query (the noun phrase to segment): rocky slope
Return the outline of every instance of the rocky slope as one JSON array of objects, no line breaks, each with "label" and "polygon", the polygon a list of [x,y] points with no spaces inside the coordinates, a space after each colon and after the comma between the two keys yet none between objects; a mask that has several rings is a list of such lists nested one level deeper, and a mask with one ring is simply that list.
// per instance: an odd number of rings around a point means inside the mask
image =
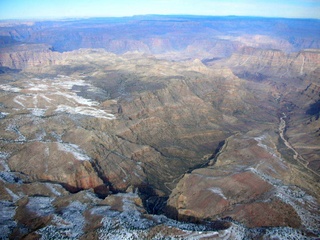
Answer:
[{"label": "rocky slope", "polygon": [[[224,67],[230,67],[237,76],[252,81],[263,82],[273,87],[279,93],[276,97],[283,107],[283,111],[288,115],[287,122],[288,120],[287,136],[295,149],[296,147],[301,154],[304,162],[313,169],[319,170],[318,157],[319,148],[316,146],[320,144],[317,132],[320,126],[318,115],[319,113],[319,91],[320,79],[319,77],[320,53],[318,49],[310,49],[302,51],[298,53],[286,54],[277,50],[263,50],[252,48],[245,48],[238,53],[234,54],[229,58],[216,63],[210,64],[213,68]],[[315,137],[312,140],[308,137],[311,135]]]},{"label": "rocky slope", "polygon": [[194,218],[199,219],[213,219],[229,217],[250,227],[273,226],[289,226],[295,228],[315,228],[319,220],[317,206],[317,196],[313,197],[303,190],[309,188],[311,193],[319,194],[319,187],[317,183],[311,190],[309,184],[318,180],[317,176],[305,171],[303,183],[292,174],[301,171],[301,166],[296,166],[295,163],[290,163],[285,160],[286,156],[281,154],[275,146],[279,144],[274,136],[265,133],[261,136],[253,137],[236,135],[227,139],[222,150],[216,159],[206,168],[199,168],[184,176],[170,195],[168,202],[168,210],[175,209],[178,219]]},{"label": "rocky slope", "polygon": [[263,80],[264,78],[273,77],[284,78],[286,79],[290,77],[301,76],[305,75],[307,73],[311,73],[316,70],[319,66],[320,62],[319,56],[320,56],[318,49],[310,49],[301,51],[297,53],[287,54],[279,50],[263,50],[255,48],[249,47],[243,47],[238,53],[234,53],[227,61],[226,63],[228,66],[232,66],[232,69],[242,75],[242,77],[252,78],[256,77],[257,80]]},{"label": "rocky slope", "polygon": [[[278,149],[280,145],[274,132],[279,130],[279,112],[281,107],[276,98],[281,89],[275,89],[273,85],[240,79],[227,68],[216,69],[207,67],[198,60],[186,62],[171,62],[140,54],[127,54],[119,56],[100,50],[80,50],[61,54],[62,58],[53,65],[29,66],[19,73],[9,72],[2,73],[1,96],[1,143],[2,179],[5,205],[8,210],[17,205],[16,220],[7,220],[3,227],[10,235],[12,230],[19,236],[25,234],[50,236],[51,226],[56,224],[52,219],[63,219],[68,216],[55,213],[59,208],[52,203],[68,196],[78,197],[69,194],[89,189],[102,199],[111,194],[137,188],[147,209],[158,212],[164,204],[165,197],[170,195],[166,209],[169,216],[182,220],[194,221],[215,220],[228,217],[249,227],[280,226],[299,229],[312,236],[316,233],[318,220],[313,213],[317,205],[319,188],[316,174],[308,175],[308,169],[287,160],[292,158],[291,151]],[[45,213],[36,215],[32,224],[24,220],[28,204],[38,200],[46,202]],[[32,190],[18,190],[26,184],[37,186],[45,192],[36,194],[36,187]],[[96,237],[102,226],[94,223],[88,227]],[[278,210],[269,218],[260,218],[276,206]],[[50,184],[64,192],[60,194],[48,190]],[[223,141],[228,138],[218,156],[214,157]],[[86,217],[86,206],[80,204],[82,216]],[[89,208],[94,207],[99,199],[95,197]],[[15,222],[21,223],[27,229],[22,231]],[[78,237],[88,234],[79,230]],[[38,194],[47,196],[39,199]],[[154,231],[148,227],[148,234]],[[151,226],[160,225],[150,222]],[[185,230],[176,230],[182,234]],[[30,197],[26,198],[27,191]]]},{"label": "rocky slope", "polygon": [[[234,19],[179,19],[157,22],[157,32],[148,21],[140,20],[129,24],[126,20],[88,20],[87,27],[74,30],[74,26],[84,26],[82,22],[65,21],[62,28],[60,22],[33,23],[3,26],[0,33],[4,35],[11,29],[12,42],[7,40],[1,48],[0,91],[0,229],[4,239],[50,239],[54,238],[81,239],[145,238],[202,239],[267,239],[272,238],[291,239],[296,238],[317,239],[319,235],[319,85],[319,51],[312,49],[291,53],[267,49],[276,45],[288,51],[299,47],[281,34],[269,33],[268,23],[261,30],[258,26],[263,19],[257,19],[248,25],[257,38],[242,34],[248,23],[243,19],[238,33],[234,33]],[[80,49],[60,53],[47,46],[47,42],[61,49],[84,46],[101,47],[106,49]],[[117,28],[119,24],[132,33],[130,38],[101,30]],[[180,42],[181,36],[191,29],[195,32],[193,38]],[[204,26],[213,37],[205,41]],[[106,51],[112,44],[112,52],[139,51],[117,54]],[[150,30],[146,37],[137,39],[138,34],[146,33]],[[289,34],[299,36],[300,32],[296,29]],[[317,41],[310,31],[306,36]],[[170,31],[181,29],[175,36]],[[111,41],[102,32],[114,37]],[[56,34],[70,41],[61,41]],[[287,28],[293,29],[290,20]],[[42,44],[30,44],[31,40]]]},{"label": "rocky slope", "polygon": [[[25,69],[26,76],[10,84],[2,84],[4,109],[16,109],[1,121],[5,130],[2,135],[6,142],[25,142],[29,147],[19,147],[21,151],[9,159],[9,164],[18,172],[33,173],[32,164],[20,165],[15,162],[31,153],[36,156],[33,161],[46,164],[47,159],[46,152],[58,150],[67,152],[66,158],[73,162],[72,157],[79,155],[86,161],[91,161],[88,167],[96,167],[105,179],[112,179],[113,188],[124,191],[131,184],[142,184],[147,178],[159,190],[166,192],[172,188],[164,184],[195,165],[205,163],[208,155],[212,155],[219,143],[231,133],[228,129],[233,122],[239,120],[239,127],[244,120],[243,114],[233,115],[235,111],[252,112],[262,108],[266,108],[256,119],[248,120],[255,124],[261,125],[257,121],[262,118],[276,121],[277,116],[271,113],[269,106],[255,106],[245,103],[246,99],[256,99],[252,94],[247,95],[247,88],[257,91],[263,91],[262,86],[256,85],[248,85],[227,70],[211,71],[197,62],[185,64],[160,61],[152,58],[144,59],[139,56],[131,55],[120,57],[101,51],[83,51],[65,54],[70,56],[59,65]],[[32,173],[37,179],[58,181],[58,180],[77,188],[78,184],[69,182],[58,177],[49,177]],[[87,70],[94,65],[86,64],[89,58],[97,59],[95,68]],[[70,75],[71,68],[66,68],[71,62],[77,71]],[[56,77],[40,78],[43,71]],[[91,71],[90,76],[83,76],[83,72]],[[155,168],[160,162],[162,167],[155,172]],[[216,90],[225,91],[229,97],[220,93]],[[25,117],[21,118],[19,112],[25,112]],[[60,153],[56,156],[49,156],[59,159]],[[79,139],[78,135],[87,136]],[[67,174],[78,174],[72,171]],[[152,78],[159,80],[151,82]],[[195,73],[195,69],[202,71]],[[71,118],[64,114],[71,114]],[[66,122],[62,126],[59,122]],[[213,103],[217,108],[212,108]],[[32,125],[35,120],[37,125]]]},{"label": "rocky slope", "polygon": [[51,47],[44,44],[15,44],[9,47],[0,47],[0,65],[4,67],[8,67],[12,69],[21,69],[32,66],[36,66],[54,64],[56,61],[61,59],[61,54],[52,51]]}]

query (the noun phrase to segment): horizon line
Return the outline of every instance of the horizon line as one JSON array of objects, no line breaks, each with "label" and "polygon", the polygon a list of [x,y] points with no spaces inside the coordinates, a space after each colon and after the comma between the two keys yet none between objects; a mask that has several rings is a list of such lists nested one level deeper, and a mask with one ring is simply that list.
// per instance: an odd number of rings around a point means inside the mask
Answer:
[{"label": "horizon line", "polygon": [[92,19],[98,18],[101,19],[106,18],[104,19],[111,18],[119,18],[117,19],[123,18],[127,18],[148,17],[146,16],[153,17],[199,17],[204,18],[208,17],[223,18],[253,18],[274,19],[282,19],[303,20],[320,20],[320,18],[315,18],[309,17],[311,18],[303,17],[292,17],[270,16],[265,16],[243,15],[206,15],[198,14],[200,15],[194,14],[137,14],[135,15],[113,16],[78,16],[70,17],[72,16],[62,17],[55,17],[23,18],[13,18],[1,19],[0,17],[0,21],[49,21],[70,20]]}]

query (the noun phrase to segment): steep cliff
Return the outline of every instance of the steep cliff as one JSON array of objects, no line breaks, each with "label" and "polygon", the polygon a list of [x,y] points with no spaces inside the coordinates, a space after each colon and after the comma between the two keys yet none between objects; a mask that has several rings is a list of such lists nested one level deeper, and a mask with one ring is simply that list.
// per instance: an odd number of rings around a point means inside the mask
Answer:
[{"label": "steep cliff", "polygon": [[301,51],[297,53],[287,54],[279,50],[263,50],[255,48],[249,47],[245,47],[237,53],[234,53],[224,64],[230,67],[238,74],[242,77],[249,79],[263,80],[269,77],[283,78],[287,79],[288,78],[306,74],[315,71],[318,67],[320,63],[320,54],[319,50],[315,49],[310,49]]},{"label": "steep cliff", "polygon": [[23,68],[36,66],[54,64],[57,60],[61,60],[62,57],[60,53],[52,51],[51,47],[45,44],[16,44],[14,45],[0,48],[0,65],[6,67],[14,69],[23,69]]}]

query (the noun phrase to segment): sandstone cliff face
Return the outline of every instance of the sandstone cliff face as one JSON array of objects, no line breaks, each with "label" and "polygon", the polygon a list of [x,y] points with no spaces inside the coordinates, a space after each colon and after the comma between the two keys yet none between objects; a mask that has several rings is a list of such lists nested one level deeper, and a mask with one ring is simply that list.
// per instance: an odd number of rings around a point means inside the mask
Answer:
[{"label": "sandstone cliff face", "polygon": [[14,69],[23,69],[28,67],[39,66],[43,66],[53,64],[62,58],[61,54],[57,52],[52,52],[49,46],[42,44],[21,44],[19,45],[13,45],[12,47],[4,48],[0,48],[0,65],[6,67]]},{"label": "sandstone cliff face", "polygon": [[260,74],[266,77],[276,76],[280,78],[287,78],[291,76],[297,76],[312,72],[316,70],[320,64],[319,60],[320,52],[316,49],[305,50],[298,53],[290,54],[286,54],[279,50],[263,50],[249,47],[245,47],[239,52],[230,57],[227,61],[227,65],[234,69],[241,74],[244,70],[248,72],[253,75],[252,76]]}]

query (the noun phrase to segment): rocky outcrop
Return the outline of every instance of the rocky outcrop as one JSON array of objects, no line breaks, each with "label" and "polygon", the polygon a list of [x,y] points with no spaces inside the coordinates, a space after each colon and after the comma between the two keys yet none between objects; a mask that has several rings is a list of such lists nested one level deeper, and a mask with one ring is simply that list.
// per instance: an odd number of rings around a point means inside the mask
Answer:
[{"label": "rocky outcrop", "polygon": [[262,80],[268,78],[272,76],[277,76],[277,78],[283,78],[287,79],[289,77],[302,75],[311,73],[317,69],[320,63],[320,52],[316,49],[303,50],[297,53],[287,54],[279,50],[272,50],[266,49],[266,50],[249,47],[245,47],[237,53],[235,53],[226,61],[226,65],[230,67],[236,71],[240,76],[249,79],[258,80]]},{"label": "rocky outcrop", "polygon": [[[245,136],[237,136],[229,137],[220,152],[214,165],[210,167],[197,169],[186,175],[181,179],[171,194],[168,201],[168,211],[177,214],[172,216],[182,220],[216,219],[229,217],[250,227],[273,226],[290,226],[298,229],[303,224],[306,228],[308,224],[316,225],[318,221],[311,211],[317,210],[312,208],[301,214],[300,209],[306,209],[307,202],[301,203],[300,194],[296,195],[293,192],[297,190],[286,184],[294,184],[291,179],[291,172],[295,167],[285,162],[282,155],[276,149],[270,135],[265,135],[253,138]],[[320,186],[316,183],[314,191],[318,191]],[[303,193],[305,200],[308,197]],[[304,192],[301,189],[297,191]]]},{"label": "rocky outcrop", "polygon": [[44,44],[16,44],[9,47],[4,47],[0,48],[0,66],[7,67],[14,69],[23,69],[29,67],[39,66],[43,66],[53,64],[57,61],[62,59],[62,55],[57,52],[53,52],[49,46]]},{"label": "rocky outcrop", "polygon": [[24,148],[10,158],[8,162],[11,171],[20,172],[29,176],[32,181],[44,181],[58,183],[62,184],[66,189],[72,192],[76,192],[83,189],[97,189],[98,193],[101,191],[108,192],[108,186],[104,186],[104,182],[97,175],[90,161],[90,158],[80,151],[75,145],[64,143],[48,143],[34,142],[36,143],[25,144]]},{"label": "rocky outcrop", "polygon": [[[91,191],[84,191],[70,195],[56,195],[53,197],[46,194],[41,196],[37,195],[21,196],[21,198],[14,201],[16,205],[12,205],[8,202],[0,201],[1,209],[1,213],[7,213],[1,215],[0,219],[2,220],[0,226],[2,237],[8,238],[29,239],[49,238],[58,239],[64,238],[83,239],[114,239],[120,236],[124,238],[132,237],[142,239],[169,238],[192,238],[197,237],[201,239],[203,235],[202,231],[205,231],[205,236],[226,239],[236,237],[238,225],[232,225],[222,221],[216,224],[215,227],[178,222],[163,216],[151,215],[146,213],[141,204],[141,200],[138,194],[132,192],[112,195],[104,199],[99,199]],[[7,218],[12,216],[14,220]]]}]

